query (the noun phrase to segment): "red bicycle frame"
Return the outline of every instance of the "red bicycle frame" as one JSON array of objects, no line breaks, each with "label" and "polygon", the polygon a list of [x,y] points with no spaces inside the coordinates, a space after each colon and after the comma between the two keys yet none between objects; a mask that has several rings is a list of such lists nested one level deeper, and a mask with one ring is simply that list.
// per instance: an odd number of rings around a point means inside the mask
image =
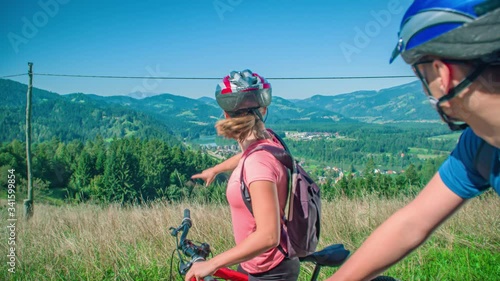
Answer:
[{"label": "red bicycle frame", "polygon": [[246,281],[248,280],[248,276],[247,275],[237,271],[229,269],[230,268],[221,268],[215,272],[213,276],[227,280],[234,281]]},{"label": "red bicycle frame", "polygon": [[[248,281],[248,277],[247,275],[237,271],[227,268],[222,268],[220,269],[219,269],[214,273],[212,277],[206,277],[202,280],[212,280],[214,277],[218,279],[220,278],[221,279],[229,281]],[[197,281],[194,277],[190,280],[193,281]]]}]

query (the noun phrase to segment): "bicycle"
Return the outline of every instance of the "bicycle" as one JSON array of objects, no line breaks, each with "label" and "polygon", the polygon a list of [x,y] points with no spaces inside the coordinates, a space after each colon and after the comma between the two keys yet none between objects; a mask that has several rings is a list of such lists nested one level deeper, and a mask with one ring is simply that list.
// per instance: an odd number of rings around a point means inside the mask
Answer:
[{"label": "bicycle", "polygon": [[[178,227],[170,227],[171,235],[176,238],[176,249],[179,259],[179,274],[183,276],[188,272],[192,264],[199,261],[205,261],[211,253],[210,246],[208,243],[201,243],[197,244],[186,238],[192,225],[189,209],[185,209],[183,219],[181,223]],[[300,262],[312,262],[315,266],[310,280],[313,281],[317,280],[321,268],[325,266],[328,267],[338,267],[348,258],[350,251],[346,249],[343,244],[332,244],[319,251],[305,257],[299,258]],[[235,281],[248,281],[248,275],[229,268],[221,268],[216,271],[213,276],[208,276],[203,279],[205,281],[224,280]],[[371,281],[396,281],[398,280],[388,276],[379,276]],[[172,267],[173,253],[171,259],[170,271],[172,272]],[[189,258],[186,262],[182,256]],[[179,239],[177,234],[182,233]]]}]

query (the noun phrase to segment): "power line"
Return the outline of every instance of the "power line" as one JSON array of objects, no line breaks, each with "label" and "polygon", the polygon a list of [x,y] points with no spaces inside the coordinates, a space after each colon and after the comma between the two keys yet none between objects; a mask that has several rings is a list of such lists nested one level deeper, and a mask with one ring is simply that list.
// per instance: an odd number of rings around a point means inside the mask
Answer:
[{"label": "power line", "polygon": [[[143,79],[166,80],[220,80],[222,77],[180,77],[158,76],[129,76],[107,75],[88,75],[66,74],[42,73],[34,73],[34,75],[43,76],[60,77],[83,78],[115,79]],[[380,76],[328,76],[306,77],[268,77],[267,80],[342,80],[365,79],[386,79],[409,78],[414,78],[414,75],[382,75]],[[18,74],[2,76],[0,78],[8,78],[21,76],[28,75],[25,73],[21,74]]]},{"label": "power line", "polygon": [[356,79],[383,79],[404,78],[415,78],[415,76],[411,75],[387,75],[383,76],[341,76],[319,77],[271,77],[266,79],[273,80],[335,80]]},{"label": "power line", "polygon": [[84,78],[94,78],[115,79],[172,79],[170,80],[177,79],[217,79],[215,78],[199,78],[191,77],[193,78],[181,77],[169,77],[147,76],[126,76],[104,75],[83,75],[67,74],[63,74],[41,73],[34,73],[35,75],[42,76],[63,77]]},{"label": "power line", "polygon": [[27,73],[22,73],[24,74],[17,74],[11,75],[1,76],[0,78],[6,78],[15,77],[27,75]]},{"label": "power line", "polygon": [[[34,75],[43,76],[62,77],[85,78],[91,78],[114,79],[147,79],[170,80],[220,80],[222,77],[177,77],[155,76],[127,76],[105,75],[87,75],[65,74],[43,73],[34,73]],[[334,76],[312,77],[269,77],[266,79],[273,80],[335,80],[358,79],[383,79],[406,78],[414,78],[413,75],[384,75],[380,76]]]}]

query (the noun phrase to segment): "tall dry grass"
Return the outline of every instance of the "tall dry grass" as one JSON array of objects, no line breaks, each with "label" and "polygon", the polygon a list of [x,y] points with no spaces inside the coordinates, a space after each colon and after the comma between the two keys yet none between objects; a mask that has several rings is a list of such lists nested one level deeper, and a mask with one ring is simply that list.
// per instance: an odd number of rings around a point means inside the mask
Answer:
[{"label": "tall dry grass", "polygon": [[[170,255],[175,246],[175,241],[169,231],[169,227],[176,226],[181,222],[184,208],[190,208],[193,224],[189,237],[196,241],[209,242],[214,253],[219,253],[233,246],[229,207],[224,205],[177,204],[171,205],[158,202],[147,206],[119,207],[115,205],[103,207],[85,204],[73,206],[58,207],[46,205],[36,205],[34,217],[28,222],[19,220],[17,226],[17,265],[15,274],[9,274],[5,268],[0,274],[0,280],[168,280]],[[339,198],[332,202],[324,202],[323,206],[322,239],[320,247],[333,243],[344,243],[348,249],[353,250],[359,246],[369,233],[394,212],[409,201],[404,199],[379,199],[374,196],[357,199]],[[432,246],[445,249],[459,245],[478,247],[487,251],[500,252],[500,200],[493,196],[488,196],[470,202],[435,233]],[[7,252],[6,231],[2,231],[1,262],[4,267]],[[401,266],[397,273],[415,269],[415,264]],[[303,266],[302,280],[311,270],[311,266]],[[333,271],[323,270],[322,279]],[[6,221],[6,210],[2,209],[2,218]],[[426,255],[425,248],[415,255]]]},{"label": "tall dry grass", "polygon": [[[364,198],[350,199],[343,198],[323,204],[322,242],[326,244],[334,243],[339,241],[352,249],[357,248],[366,237],[365,233],[370,233],[386,219],[396,211],[408,203],[412,199],[381,199],[370,196]],[[435,240],[462,243],[466,245],[473,245],[500,250],[500,200],[496,194],[477,199],[471,200],[437,230],[433,236]],[[475,241],[463,238],[465,237],[476,237]]]}]

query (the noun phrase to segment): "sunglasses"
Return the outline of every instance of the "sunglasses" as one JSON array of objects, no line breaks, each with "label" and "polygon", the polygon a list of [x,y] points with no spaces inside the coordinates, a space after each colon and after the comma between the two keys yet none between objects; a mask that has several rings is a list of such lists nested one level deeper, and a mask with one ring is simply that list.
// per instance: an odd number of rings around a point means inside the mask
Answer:
[{"label": "sunglasses", "polygon": [[[425,88],[426,92],[426,95],[431,99],[438,100],[432,96],[428,82],[424,74],[420,70],[418,66],[421,65],[425,64],[432,63],[438,59],[427,59],[429,60],[425,60],[419,61],[417,62],[412,65],[412,69],[415,74],[423,84]],[[440,59],[443,63],[448,64],[455,64],[470,65],[474,65],[472,63],[457,60],[447,59]],[[445,100],[448,100],[452,98],[456,95],[456,93],[451,97],[449,97]]]},{"label": "sunglasses", "polygon": [[429,84],[424,74],[420,71],[419,66],[424,64],[433,63],[436,59],[429,59],[417,62],[412,65],[412,69],[423,85],[424,87],[425,93],[428,98],[431,105],[439,114],[443,121],[447,123],[451,130],[455,131],[465,129],[468,125],[464,122],[456,119],[449,116],[442,110],[441,105],[443,102],[448,101],[455,97],[471,84],[483,71],[488,65],[484,63],[480,64],[476,64],[469,62],[447,59],[443,59],[439,60],[447,64],[461,64],[474,66],[477,68],[472,71],[455,87],[449,90],[447,94],[438,99],[433,96],[429,86]]}]

